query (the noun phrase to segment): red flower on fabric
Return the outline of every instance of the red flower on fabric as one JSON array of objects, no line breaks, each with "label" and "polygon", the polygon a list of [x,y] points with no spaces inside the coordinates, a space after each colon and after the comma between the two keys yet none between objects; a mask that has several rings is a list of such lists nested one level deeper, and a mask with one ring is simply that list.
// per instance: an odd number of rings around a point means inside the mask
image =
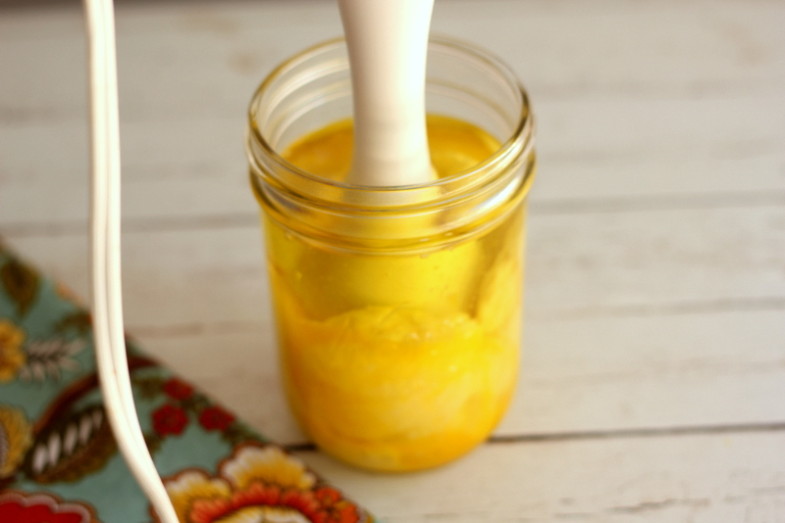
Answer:
[{"label": "red flower on fabric", "polygon": [[208,431],[213,430],[224,431],[234,422],[235,418],[233,414],[218,406],[212,406],[203,409],[199,416],[199,422],[202,427]]},{"label": "red flower on fabric", "polygon": [[194,392],[194,387],[188,383],[178,378],[171,378],[163,384],[162,388],[166,395],[175,400],[185,400],[192,396]]},{"label": "red flower on fabric", "polygon": [[0,494],[0,521],[18,523],[97,523],[92,508],[80,502],[63,502],[59,497],[46,493],[38,493],[30,494],[22,492],[10,491]]},{"label": "red flower on fabric", "polygon": [[152,413],[153,428],[158,435],[181,435],[188,423],[188,419],[187,415],[183,409],[173,405],[167,404],[160,407]]}]

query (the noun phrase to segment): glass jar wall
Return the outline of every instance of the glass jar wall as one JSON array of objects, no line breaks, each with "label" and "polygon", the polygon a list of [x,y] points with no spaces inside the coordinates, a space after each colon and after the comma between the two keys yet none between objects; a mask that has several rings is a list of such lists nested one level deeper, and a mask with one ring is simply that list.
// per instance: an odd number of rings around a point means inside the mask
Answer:
[{"label": "glass jar wall", "polygon": [[431,158],[439,179],[426,184],[390,187],[356,186],[345,181],[352,155],[351,92],[348,60],[343,42],[338,39],[312,48],[280,65],[262,84],[250,102],[248,144],[252,188],[260,204],[283,375],[291,408],[307,434],[325,451],[352,464],[376,470],[405,471],[436,466],[460,456],[484,440],[503,416],[515,387],[520,353],[525,198],[535,170],[532,117],[526,93],[506,67],[484,52],[450,40],[434,38],[429,47],[427,83],[428,136]]}]

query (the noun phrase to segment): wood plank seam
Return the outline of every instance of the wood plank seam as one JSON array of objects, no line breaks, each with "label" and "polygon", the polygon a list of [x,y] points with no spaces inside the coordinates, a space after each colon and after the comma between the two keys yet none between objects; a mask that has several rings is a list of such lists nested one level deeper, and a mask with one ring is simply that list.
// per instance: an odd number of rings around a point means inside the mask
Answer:
[{"label": "wood plank seam", "polygon": [[[486,444],[493,445],[568,442],[579,441],[616,439],[633,439],[667,437],[700,436],[757,433],[770,433],[785,432],[785,421],[780,422],[683,426],[604,430],[598,431],[574,431],[532,434],[495,435],[486,440]],[[312,442],[297,442],[283,445],[288,452],[317,452],[318,448]]]}]

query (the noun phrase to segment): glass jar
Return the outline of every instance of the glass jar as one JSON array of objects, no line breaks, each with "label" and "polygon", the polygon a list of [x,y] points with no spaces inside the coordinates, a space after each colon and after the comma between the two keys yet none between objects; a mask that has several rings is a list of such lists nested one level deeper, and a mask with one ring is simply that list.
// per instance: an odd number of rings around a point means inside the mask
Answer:
[{"label": "glass jar", "polygon": [[[433,38],[429,46],[426,97],[427,111],[444,132],[429,137],[434,164],[445,156],[449,173],[428,184],[388,187],[355,185],[300,168],[285,152],[302,140],[351,117],[352,105],[348,58],[343,40],[332,40],[300,53],[276,68],[254,94],[250,105],[247,144],[252,188],[261,206],[282,373],[290,406],[305,432],[326,452],[360,467],[389,471],[417,470],[449,462],[484,441],[503,416],[515,388],[520,352],[525,198],[534,174],[533,119],[526,93],[508,68],[483,51],[449,39]],[[461,142],[450,145],[452,129],[476,129],[481,140],[494,142],[488,153],[467,163],[462,155],[471,149]],[[321,154],[345,154],[328,144]]]}]

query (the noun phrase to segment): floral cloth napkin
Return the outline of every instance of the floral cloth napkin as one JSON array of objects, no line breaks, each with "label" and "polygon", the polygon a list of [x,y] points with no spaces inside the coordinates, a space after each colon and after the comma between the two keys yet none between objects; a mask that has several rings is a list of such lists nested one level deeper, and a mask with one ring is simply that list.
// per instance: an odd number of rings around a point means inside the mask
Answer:
[{"label": "floral cloth napkin", "polygon": [[[89,314],[63,286],[39,275],[0,243],[0,523],[137,523],[158,521],[119,453],[105,416],[95,367]],[[372,523],[374,518],[294,457],[250,429],[235,415],[137,349],[129,339],[129,361],[137,409],[149,447],[182,523]]]}]

